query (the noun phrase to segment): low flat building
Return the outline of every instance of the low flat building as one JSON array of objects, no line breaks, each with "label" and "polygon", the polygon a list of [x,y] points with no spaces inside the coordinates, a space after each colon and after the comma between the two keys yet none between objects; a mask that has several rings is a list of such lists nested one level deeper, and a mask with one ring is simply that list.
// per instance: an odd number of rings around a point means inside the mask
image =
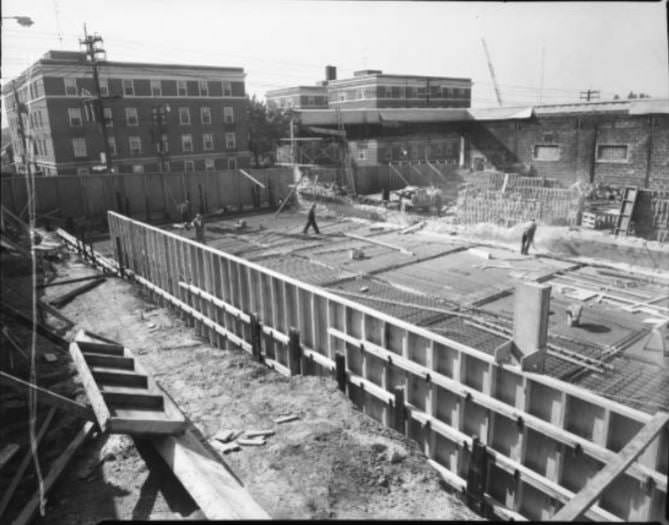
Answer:
[{"label": "low flat building", "polygon": [[328,109],[328,100],[327,89],[324,84],[320,86],[299,86],[269,91],[265,94],[268,108],[272,110],[307,109]]},{"label": "low flat building", "polygon": [[[21,151],[19,132],[19,104],[26,110],[20,113],[32,153],[26,161],[32,163],[33,172],[45,175],[86,174],[105,165],[104,154],[109,150],[113,169],[117,173],[172,171],[194,171],[232,169],[249,165],[247,106],[244,68],[103,61],[99,65],[101,90],[104,101],[104,123],[107,134],[108,148],[105,144],[91,101],[96,92],[91,67],[84,53],[69,51],[50,51],[13,81],[5,84],[2,91],[15,153]],[[26,172],[26,164],[21,162],[17,166],[20,172]]]}]

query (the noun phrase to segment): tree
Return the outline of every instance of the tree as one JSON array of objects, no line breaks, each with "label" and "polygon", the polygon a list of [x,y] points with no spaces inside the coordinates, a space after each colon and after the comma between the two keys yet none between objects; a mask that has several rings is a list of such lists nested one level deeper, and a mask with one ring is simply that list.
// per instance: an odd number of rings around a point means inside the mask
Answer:
[{"label": "tree", "polygon": [[632,91],[628,94],[627,98],[630,99],[635,99],[637,98],[637,94]]},{"label": "tree", "polygon": [[249,124],[249,149],[253,155],[255,167],[260,167],[260,157],[273,154],[280,138],[286,138],[289,134],[289,125],[290,119],[288,115],[277,110],[271,110],[261,101],[257,100],[255,95],[248,100]]},{"label": "tree", "polygon": [[615,94],[613,98],[613,100],[619,100],[620,98],[621,97],[617,94]]}]

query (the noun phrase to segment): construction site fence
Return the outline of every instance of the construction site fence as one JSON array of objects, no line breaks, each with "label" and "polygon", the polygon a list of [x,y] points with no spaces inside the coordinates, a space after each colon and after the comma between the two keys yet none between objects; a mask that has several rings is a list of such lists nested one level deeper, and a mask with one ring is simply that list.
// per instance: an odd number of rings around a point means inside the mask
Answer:
[{"label": "construction site fence", "polygon": [[[178,205],[188,199],[191,204],[191,212],[213,213],[224,208],[233,211],[272,207],[289,193],[289,186],[293,181],[293,172],[290,168],[244,169],[244,171],[264,185],[264,189],[239,170],[129,174],[103,174],[45,177],[35,177],[34,182],[34,208],[38,216],[48,215],[54,219],[59,218],[85,219],[90,222],[103,222],[109,209],[149,221],[179,219]],[[24,217],[27,209],[28,197],[26,177],[4,177],[0,180],[2,204],[15,214]]]},{"label": "construction site fence", "polygon": [[[307,283],[205,245],[110,211],[108,221],[117,261],[162,304],[176,307],[195,330],[219,347],[238,346],[283,374],[335,375],[340,387],[365,414],[404,433],[420,444],[431,463],[451,485],[465,491],[468,477],[479,469],[482,491],[500,516],[546,520],[573,498],[604,465],[618,459],[618,454],[654,417],[563,381],[496,362],[494,356]],[[666,425],[639,457],[602,491],[601,497],[583,513],[586,519],[601,521],[646,521],[663,519],[667,488],[668,431]],[[476,437],[484,445],[488,462],[486,476],[471,460]]]}]

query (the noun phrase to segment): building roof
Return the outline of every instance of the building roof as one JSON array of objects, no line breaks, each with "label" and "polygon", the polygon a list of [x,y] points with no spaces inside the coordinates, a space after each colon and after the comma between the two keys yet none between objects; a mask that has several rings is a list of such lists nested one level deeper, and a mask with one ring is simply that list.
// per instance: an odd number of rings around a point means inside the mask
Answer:
[{"label": "building roof", "polygon": [[320,94],[327,94],[327,89],[325,85],[321,86],[318,85],[314,86],[292,86],[292,87],[276,89],[265,92],[265,97],[270,97],[286,95],[297,94],[301,92],[310,92]]},{"label": "building roof", "polygon": [[[669,114],[669,99],[644,99],[634,100],[529,106],[480,108],[447,108],[341,109],[342,119],[345,124],[376,124],[384,121],[407,122],[440,122],[473,121],[525,120],[537,116],[555,116],[575,114],[620,114],[627,115]],[[303,125],[336,125],[337,118],[335,109],[294,110]]]}]

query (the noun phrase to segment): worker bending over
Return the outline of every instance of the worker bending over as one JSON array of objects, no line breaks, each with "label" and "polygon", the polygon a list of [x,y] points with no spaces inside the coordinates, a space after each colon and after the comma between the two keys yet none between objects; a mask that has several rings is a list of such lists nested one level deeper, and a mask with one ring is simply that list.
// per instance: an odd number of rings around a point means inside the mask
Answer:
[{"label": "worker bending over", "polygon": [[521,244],[521,255],[528,255],[528,252],[530,245],[534,246],[534,237],[536,230],[537,225],[535,220],[532,219],[529,226],[525,229],[522,235]]},{"label": "worker bending over", "polygon": [[303,231],[303,234],[307,234],[309,227],[313,226],[315,233],[318,234],[320,233],[315,219],[315,213],[316,203],[313,203],[308,213],[308,219]]}]

